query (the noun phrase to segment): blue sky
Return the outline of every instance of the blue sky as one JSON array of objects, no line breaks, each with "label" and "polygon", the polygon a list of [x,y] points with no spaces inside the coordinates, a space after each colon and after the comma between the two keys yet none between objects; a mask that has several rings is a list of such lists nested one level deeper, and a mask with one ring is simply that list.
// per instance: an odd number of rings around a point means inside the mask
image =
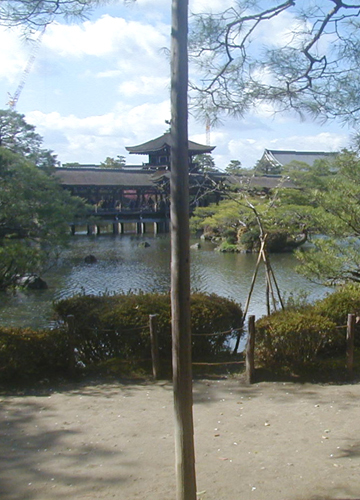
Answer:
[{"label": "blue sky", "polygon": [[[98,164],[107,157],[125,156],[128,164],[140,164],[145,158],[127,154],[125,147],[142,143],[160,135],[168,128],[164,120],[170,119],[169,87],[169,61],[165,48],[169,47],[171,0],[139,0],[127,7],[121,1],[94,10],[86,21],[68,24],[60,20],[48,27],[38,47],[33,65],[28,75],[16,107],[44,138],[44,146],[56,153],[61,163],[72,162]],[[332,122],[321,124],[310,120],[303,122],[291,114],[275,115],[269,106],[260,106],[242,119],[224,119],[222,125],[211,129],[210,140],[216,148],[213,154],[217,168],[224,169],[232,158],[240,160],[244,167],[251,168],[262,155],[264,148],[321,151],[335,151],[348,145],[352,130]],[[6,108],[9,100],[8,93],[14,94],[23,76],[23,71],[33,51],[33,45],[23,41],[20,30],[0,28],[0,42],[2,49],[0,56],[0,107]],[[191,0],[190,11],[197,12],[222,9],[231,5],[232,0]],[[189,133],[191,140],[206,144],[205,125],[189,117]],[[264,36],[273,36],[269,30]]]}]

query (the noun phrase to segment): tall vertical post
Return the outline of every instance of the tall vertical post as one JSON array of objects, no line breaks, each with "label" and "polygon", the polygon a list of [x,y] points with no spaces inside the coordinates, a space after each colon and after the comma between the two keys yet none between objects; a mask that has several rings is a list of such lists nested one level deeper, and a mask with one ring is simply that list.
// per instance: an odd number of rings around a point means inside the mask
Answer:
[{"label": "tall vertical post", "polygon": [[156,319],[157,317],[156,313],[149,316],[149,326],[151,346],[152,366],[153,376],[156,381],[159,377],[160,372],[159,353],[158,339]]},{"label": "tall vertical post", "polygon": [[353,377],[354,350],[355,327],[356,323],[356,318],[355,314],[348,314],[347,327],[347,334],[346,339],[347,343],[346,358],[346,362],[347,370],[349,378]]},{"label": "tall vertical post", "polygon": [[246,357],[245,361],[246,369],[246,381],[248,384],[252,384],[254,379],[255,366],[254,362],[255,340],[255,315],[250,315],[248,322],[248,338],[246,348]]},{"label": "tall vertical post", "polygon": [[175,429],[176,500],[196,500],[195,456],[194,447],[192,377],[190,315],[190,251],[189,218],[188,141],[188,54],[187,50],[188,36],[188,0],[172,0],[171,66],[171,175],[170,179],[171,189],[171,293],[173,360],[173,382]]}]

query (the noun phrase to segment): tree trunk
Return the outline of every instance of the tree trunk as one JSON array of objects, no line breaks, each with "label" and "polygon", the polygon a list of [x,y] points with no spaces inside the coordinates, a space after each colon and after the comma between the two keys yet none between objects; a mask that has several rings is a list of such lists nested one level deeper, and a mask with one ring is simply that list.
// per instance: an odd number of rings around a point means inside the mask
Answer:
[{"label": "tree trunk", "polygon": [[190,255],[189,220],[188,141],[188,113],[187,104],[188,82],[188,62],[187,45],[188,23],[188,0],[172,0],[172,42],[171,65],[171,220],[171,290],[173,357],[173,377],[175,432],[176,483],[177,500],[196,500],[196,488],[194,446],[192,382],[190,314]]}]

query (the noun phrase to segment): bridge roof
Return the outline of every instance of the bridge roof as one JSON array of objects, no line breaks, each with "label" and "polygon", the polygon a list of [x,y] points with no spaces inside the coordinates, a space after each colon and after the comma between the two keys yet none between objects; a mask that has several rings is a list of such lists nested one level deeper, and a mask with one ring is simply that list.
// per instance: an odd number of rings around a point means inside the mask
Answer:
[{"label": "bridge roof", "polygon": [[[135,146],[129,146],[125,148],[131,154],[150,154],[159,152],[167,147],[171,147],[171,137],[170,133],[166,133],[161,136],[149,141],[139,145]],[[216,147],[199,144],[189,140],[188,142],[189,152],[190,155],[194,155],[198,154],[209,153]]]},{"label": "bridge roof", "polygon": [[108,169],[98,168],[56,168],[55,172],[55,176],[63,186],[115,186],[117,185],[131,188],[132,187],[143,187],[154,186],[153,176],[153,172],[149,170]]}]

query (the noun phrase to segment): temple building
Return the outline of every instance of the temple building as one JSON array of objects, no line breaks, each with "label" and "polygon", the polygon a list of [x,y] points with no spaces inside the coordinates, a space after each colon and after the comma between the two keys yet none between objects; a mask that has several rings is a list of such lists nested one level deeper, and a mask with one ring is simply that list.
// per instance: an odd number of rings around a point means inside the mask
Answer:
[{"label": "temple building", "polygon": [[[126,150],[131,154],[144,155],[148,155],[148,163],[143,163],[143,168],[166,170],[170,169],[171,134],[168,132],[157,138],[140,145],[131,147],[126,147]],[[193,160],[195,155],[204,154],[210,154],[215,148],[215,146],[208,146],[199,144],[192,141],[188,141],[189,159],[189,171],[191,172],[196,171],[197,167]]]},{"label": "temple building", "polygon": [[[148,155],[148,162],[138,166],[129,166],[121,168],[104,168],[94,165],[55,168],[55,176],[64,188],[68,190],[74,195],[85,199],[93,208],[92,215],[105,222],[120,225],[130,222],[136,224],[143,229],[145,221],[153,223],[158,228],[167,226],[161,223],[169,218],[170,178],[170,161],[171,135],[167,133],[162,136],[140,145],[125,148],[132,154]],[[190,202],[192,207],[218,200],[212,194],[207,201],[206,193],[211,186],[213,192],[213,183],[198,171],[194,156],[210,152],[215,148],[189,141],[189,168]],[[211,176],[222,178],[223,174],[215,173]]]}]

